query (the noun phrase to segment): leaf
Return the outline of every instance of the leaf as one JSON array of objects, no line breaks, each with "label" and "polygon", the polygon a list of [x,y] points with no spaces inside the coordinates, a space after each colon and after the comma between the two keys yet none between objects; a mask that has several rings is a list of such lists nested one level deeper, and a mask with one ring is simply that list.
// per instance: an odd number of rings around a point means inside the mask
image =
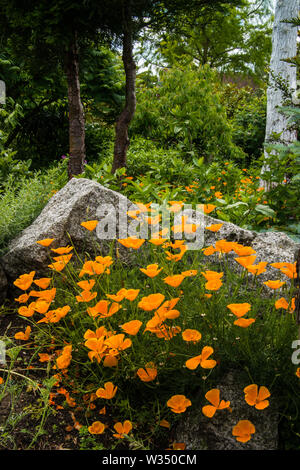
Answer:
[{"label": "leaf", "polygon": [[272,217],[273,219],[276,215],[276,212],[267,205],[258,204],[255,208],[255,211],[260,213],[268,217]]}]

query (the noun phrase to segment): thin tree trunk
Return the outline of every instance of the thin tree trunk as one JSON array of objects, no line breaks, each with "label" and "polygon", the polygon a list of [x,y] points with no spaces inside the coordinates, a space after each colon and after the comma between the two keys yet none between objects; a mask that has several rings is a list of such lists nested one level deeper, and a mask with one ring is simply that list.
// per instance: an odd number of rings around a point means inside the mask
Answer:
[{"label": "thin tree trunk", "polygon": [[[290,20],[298,16],[299,10],[299,0],[277,0],[276,4],[272,38],[272,51],[270,65],[270,69],[269,84],[267,92],[267,115],[265,139],[265,144],[272,143],[272,133],[279,134],[281,143],[288,144],[292,143],[297,138],[296,132],[288,129],[288,117],[281,113],[277,108],[283,105],[285,100],[284,93],[276,83],[276,79],[283,80],[289,90],[296,90],[296,67],[283,60],[296,56],[297,50],[297,28],[291,24],[282,22],[285,20]],[[262,168],[262,173],[269,169],[267,164]],[[265,149],[265,157],[266,159],[270,156]]]},{"label": "thin tree trunk", "polygon": [[78,50],[76,33],[73,39],[66,54],[65,69],[68,87],[69,122],[69,155],[70,155],[68,171],[69,180],[75,175],[81,174],[84,170],[85,152],[85,123],[83,107],[80,94],[79,67]]},{"label": "thin tree trunk", "polygon": [[126,79],[125,106],[116,123],[115,130],[114,158],[112,168],[112,174],[119,168],[126,167],[126,159],[127,151],[129,146],[128,129],[135,112],[136,106],[136,96],[135,92],[136,74],[136,65],[133,56],[132,18],[131,15],[130,1],[127,1],[124,7],[124,21],[123,48],[122,59],[123,61]]}]

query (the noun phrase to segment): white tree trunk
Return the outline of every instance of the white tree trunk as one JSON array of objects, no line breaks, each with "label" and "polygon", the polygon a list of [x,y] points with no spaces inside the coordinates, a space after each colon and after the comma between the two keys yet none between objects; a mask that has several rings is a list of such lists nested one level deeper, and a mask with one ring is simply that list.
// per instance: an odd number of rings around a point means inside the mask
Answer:
[{"label": "white tree trunk", "polygon": [[[297,137],[295,131],[289,131],[287,122],[288,118],[277,110],[284,104],[284,93],[277,87],[274,77],[279,78],[288,86],[289,90],[296,90],[296,67],[282,60],[295,57],[297,52],[297,36],[298,28],[291,24],[281,22],[284,20],[289,20],[298,16],[300,0],[277,0],[276,3],[272,39],[272,50],[270,66],[269,86],[267,92],[267,114],[265,140],[265,144],[272,141],[272,133],[280,134],[280,141],[287,144],[293,142]],[[262,174],[267,168],[266,164],[262,171]],[[265,157],[268,158],[268,154],[265,150]]]}]

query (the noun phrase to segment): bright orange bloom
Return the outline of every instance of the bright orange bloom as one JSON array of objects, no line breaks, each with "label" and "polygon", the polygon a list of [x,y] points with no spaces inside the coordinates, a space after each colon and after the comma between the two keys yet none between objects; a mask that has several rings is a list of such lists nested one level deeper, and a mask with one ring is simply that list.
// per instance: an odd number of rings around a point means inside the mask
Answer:
[{"label": "bright orange bloom", "polygon": [[29,306],[29,308],[31,308],[41,314],[45,314],[48,310],[50,306],[51,302],[48,302],[42,299],[38,299],[36,302],[32,302]]},{"label": "bright orange bloom", "polygon": [[95,260],[96,262],[101,264],[106,267],[108,267],[112,265],[114,261],[113,260],[111,256],[96,256]]},{"label": "bright orange bloom", "polygon": [[88,427],[88,431],[92,434],[101,434],[103,433],[105,429],[105,425],[103,423],[99,421],[94,421],[92,425]]},{"label": "bright orange bloom", "polygon": [[124,339],[125,335],[123,334],[116,334],[118,335],[113,335],[106,339],[105,341],[105,345],[110,349],[109,354],[112,355],[116,355],[121,351],[126,349],[132,345],[132,341],[128,338]]},{"label": "bright orange bloom", "polygon": [[268,263],[266,262],[259,262],[258,264],[254,265],[247,265],[245,266],[248,271],[255,275],[258,275],[266,271],[266,267]]},{"label": "bright orange bloom", "polygon": [[67,247],[62,247],[54,249],[52,247],[51,251],[60,255],[66,254],[70,253],[73,249],[73,247],[71,246],[65,246]]},{"label": "bright orange bloom", "polygon": [[215,246],[215,250],[220,252],[223,253],[228,253],[233,250],[234,244],[234,242],[228,242],[227,240],[224,239],[216,241]]},{"label": "bright orange bloom", "polygon": [[244,318],[240,318],[236,320],[235,319],[234,324],[241,327],[246,328],[256,321],[252,318],[248,319]]},{"label": "bright orange bloom", "polygon": [[45,353],[39,353],[39,362],[43,363],[44,362],[48,362],[51,358],[51,356],[49,354]]},{"label": "bright orange bloom", "polygon": [[186,395],[173,395],[167,402],[167,406],[171,408],[171,411],[178,414],[186,411],[186,408],[192,405],[191,401],[184,396]]},{"label": "bright orange bloom", "polygon": [[87,230],[92,231],[95,229],[99,222],[98,220],[89,220],[91,221],[86,221],[81,223],[80,225],[87,229]]},{"label": "bright orange bloom", "polygon": [[17,302],[22,303],[26,303],[29,298],[29,295],[24,293],[25,294],[21,294],[18,298],[13,299]]},{"label": "bright orange bloom", "polygon": [[188,277],[197,275],[198,271],[196,270],[187,270],[189,271],[185,271],[181,273],[183,276]]},{"label": "bright orange bloom", "polygon": [[220,230],[223,225],[223,223],[219,224],[213,224],[209,226],[208,226],[204,228],[212,232],[216,232]]},{"label": "bright orange bloom", "polygon": [[140,271],[147,275],[148,277],[153,278],[157,276],[162,270],[162,268],[159,269],[158,266],[158,264],[150,264],[152,265],[148,265],[146,269],[142,268],[140,268]]},{"label": "bright orange bloom", "polygon": [[32,281],[39,287],[43,289],[47,289],[47,288],[49,285],[51,281],[51,278],[42,278]]},{"label": "bright orange bloom", "polygon": [[233,436],[235,436],[237,441],[242,442],[244,443],[249,441],[251,438],[251,434],[255,434],[255,426],[248,420],[240,420],[233,428],[232,432]]},{"label": "bright orange bloom", "polygon": [[55,262],[47,266],[54,270],[59,272],[63,270],[64,268],[68,263],[73,255],[72,252],[71,254],[63,255],[57,256],[59,257],[54,257]]},{"label": "bright orange bloom", "polygon": [[68,345],[64,347],[62,352],[60,356],[57,358],[56,363],[58,368],[61,369],[66,369],[69,365],[71,361],[72,355],[71,357],[72,345]]},{"label": "bright orange bloom", "polygon": [[217,250],[215,250],[215,248],[211,245],[209,246],[203,250],[203,254],[206,256],[209,256],[214,254]]},{"label": "bright orange bloom", "polygon": [[94,299],[97,295],[97,292],[92,292],[89,290],[83,290],[80,295],[76,297],[77,302],[89,302]]},{"label": "bright orange bloom", "polygon": [[168,276],[165,279],[164,277],[164,282],[169,285],[175,288],[179,286],[182,282],[184,280],[185,276],[181,274],[176,274],[178,275]]},{"label": "bright orange bloom", "polygon": [[0,379],[0,386],[4,381],[4,380],[1,376]]},{"label": "bright orange bloom", "polygon": [[273,289],[277,289],[283,286],[285,283],[284,281],[276,280],[275,281],[269,280],[270,281],[265,281],[264,284],[270,288]]},{"label": "bright orange bloom", "polygon": [[83,265],[79,275],[80,279],[84,274],[93,275],[98,275],[103,274],[105,270],[105,266],[102,264],[95,261],[93,261],[89,260],[91,261],[86,261]]},{"label": "bright orange bloom", "polygon": [[92,362],[95,358],[99,364],[101,360],[105,353],[107,349],[107,347],[104,343],[105,338],[104,336],[96,337],[86,337],[87,331],[85,335],[86,340],[85,345],[90,350],[88,354],[89,358]]},{"label": "bright orange bloom", "polygon": [[227,308],[235,315],[239,318],[240,317],[244,316],[251,308],[251,304],[247,303],[238,303],[236,304],[231,304],[227,305]]},{"label": "bright orange bloom", "polygon": [[127,420],[123,422],[125,423],[117,422],[114,426],[115,431],[116,429],[116,433],[113,434],[114,437],[121,439],[123,439],[125,435],[127,435],[132,429],[132,423],[128,420]]},{"label": "bright orange bloom", "polygon": [[195,370],[200,364],[202,368],[209,369],[214,368],[217,364],[215,360],[209,360],[208,357],[214,352],[213,348],[209,346],[205,346],[202,350],[202,353],[198,356],[188,359],[185,364],[187,368],[191,370]]},{"label": "bright orange bloom", "polygon": [[208,270],[200,273],[205,277],[205,279],[208,281],[214,280],[218,280],[222,278],[223,276],[223,272],[219,273],[215,271],[212,271]]},{"label": "bright orange bloom", "polygon": [[145,241],[144,239],[140,239],[132,237],[128,237],[127,239],[118,239],[118,242],[127,248],[139,249],[141,246]]},{"label": "bright orange bloom", "polygon": [[278,299],[275,303],[275,308],[278,309],[282,308],[286,310],[288,309],[289,304],[286,300],[286,299],[282,297],[283,298]]},{"label": "bright orange bloom", "polygon": [[86,291],[91,290],[94,286],[95,285],[95,281],[94,279],[90,279],[92,280],[81,281],[76,284],[84,291]]},{"label": "bright orange bloom", "polygon": [[271,396],[269,395],[271,395],[269,391],[265,386],[261,386],[258,391],[258,387],[256,384],[252,384],[244,388],[245,397],[245,401],[251,406],[255,406],[255,408],[260,410],[264,409],[269,406],[269,401],[265,399]]},{"label": "bright orange bloom", "polygon": [[162,245],[167,239],[165,238],[152,238],[147,241],[153,244],[153,245],[158,246]]},{"label": "bright orange bloom", "polygon": [[35,271],[33,271],[28,274],[24,274],[20,276],[19,277],[19,278],[14,281],[13,284],[19,288],[25,291],[30,287],[33,281],[33,279],[35,275]]},{"label": "bright orange bloom", "polygon": [[90,316],[95,317],[99,316],[102,318],[106,318],[111,316],[115,314],[121,307],[118,303],[114,302],[109,306],[110,302],[106,300],[101,300],[93,307],[89,307],[87,310]]},{"label": "bright orange bloom", "polygon": [[219,279],[212,279],[205,284],[205,288],[208,290],[218,290],[222,285],[222,281]]},{"label": "bright orange bloom", "polygon": [[54,299],[56,295],[56,288],[54,288],[50,289],[41,291],[30,291],[29,295],[33,297],[38,297],[42,302],[42,300],[46,302],[51,303]]},{"label": "bright orange bloom", "polygon": [[116,386],[111,382],[107,382],[104,384],[104,388],[101,388],[97,389],[96,394],[98,398],[108,399],[112,399],[115,395],[118,387]]},{"label": "bright orange bloom", "polygon": [[295,373],[295,374],[299,379],[300,377],[300,367],[298,368],[297,369]]},{"label": "bright orange bloom", "polygon": [[31,327],[29,326],[27,326],[25,330],[25,332],[18,332],[14,335],[15,339],[20,340],[28,341],[27,340],[29,339],[31,331]]},{"label": "bright orange bloom", "polygon": [[212,405],[207,405],[202,408],[202,411],[204,415],[210,418],[212,418],[217,410],[221,410],[224,409],[229,408],[230,404],[230,401],[226,401],[222,400],[220,402],[220,390],[218,389],[211,389],[206,393],[205,397],[211,404]]},{"label": "bright orange bloom", "polygon": [[296,262],[294,263],[283,262],[280,262],[276,263],[271,263],[270,265],[275,268],[280,269],[281,272],[285,274],[290,278],[292,279],[297,277],[296,266]]},{"label": "bright orange bloom", "polygon": [[54,237],[53,239],[49,238],[47,239],[40,240],[35,243],[37,243],[45,247],[47,247],[54,241]]},{"label": "bright orange bloom", "polygon": [[203,209],[205,214],[208,214],[213,211],[216,207],[215,205],[211,204],[204,204],[204,205]]},{"label": "bright orange bloom", "polygon": [[254,261],[255,263],[256,256],[254,255],[248,255],[250,256],[246,256],[235,258],[236,261],[245,268],[248,269],[249,266],[253,265]]},{"label": "bright orange bloom", "polygon": [[182,332],[182,338],[187,342],[193,342],[194,344],[199,341],[200,341],[202,336],[200,332],[198,330],[192,329],[187,329]]},{"label": "bright orange bloom", "polygon": [[256,252],[253,248],[248,246],[244,246],[240,244],[237,243],[233,245],[233,249],[236,254],[240,257],[249,256],[255,254]]},{"label": "bright orange bloom", "polygon": [[45,317],[38,321],[37,323],[43,323],[41,322],[48,323],[56,323],[60,321],[60,319],[65,317],[70,310],[71,309],[70,306],[66,305],[66,306],[49,311],[45,313]]},{"label": "bright orange bloom", "polygon": [[19,308],[18,311],[19,314],[26,317],[30,317],[34,315],[34,309],[31,307],[23,306]]},{"label": "bright orange bloom", "polygon": [[142,322],[138,320],[134,320],[127,322],[120,326],[125,333],[132,335],[136,335],[138,332],[142,324]]},{"label": "bright orange bloom", "polygon": [[141,381],[145,382],[149,382],[154,380],[157,376],[157,370],[153,362],[150,362],[146,364],[144,370],[143,368],[139,368],[137,371],[137,374]]},{"label": "bright orange bloom", "polygon": [[155,293],[157,294],[150,294],[149,296],[143,297],[139,303],[138,302],[138,307],[146,311],[150,311],[158,308],[165,298],[164,294],[159,293]]}]

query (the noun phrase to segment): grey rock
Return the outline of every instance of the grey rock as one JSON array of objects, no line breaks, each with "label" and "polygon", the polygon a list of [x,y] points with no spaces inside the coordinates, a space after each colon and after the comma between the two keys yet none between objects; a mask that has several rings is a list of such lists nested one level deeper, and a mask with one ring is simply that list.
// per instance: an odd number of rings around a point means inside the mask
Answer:
[{"label": "grey rock", "polygon": [[[231,412],[227,409],[216,411],[215,415],[211,418],[206,417],[202,412],[202,405],[197,409],[186,411],[184,419],[180,420],[175,431],[175,442],[185,442],[187,450],[276,450],[278,447],[278,426],[279,416],[275,406],[276,401],[272,395],[269,399],[270,406],[262,410],[258,410],[254,407],[247,404],[244,398],[244,394],[243,389],[251,383],[237,371],[229,371],[216,388],[220,388],[220,400],[230,401]],[[239,443],[232,434],[232,428],[241,420],[248,420],[252,422],[256,431],[248,442],[244,443]],[[210,403],[203,397],[202,401],[203,406]]]},{"label": "grey rock", "polygon": [[[38,239],[54,238],[51,248],[70,245],[71,241],[80,255],[87,254],[91,257],[108,254],[108,241],[122,235],[118,233],[119,224],[114,225],[113,215],[117,215],[117,221],[120,213],[124,214],[124,209],[131,208],[132,204],[126,197],[114,191],[108,189],[96,182],[82,178],[73,178],[58,192],[54,195],[34,222],[9,244],[7,251],[1,261],[6,274],[10,281],[15,280],[19,275],[34,270],[41,274],[47,271],[47,266],[51,261],[49,257],[49,249],[37,244]],[[97,229],[91,232],[81,226],[80,223],[87,220],[100,220]],[[103,220],[109,223],[107,240],[100,239],[100,233],[104,224],[100,225]],[[120,246],[119,251],[125,254],[126,249]]]}]

